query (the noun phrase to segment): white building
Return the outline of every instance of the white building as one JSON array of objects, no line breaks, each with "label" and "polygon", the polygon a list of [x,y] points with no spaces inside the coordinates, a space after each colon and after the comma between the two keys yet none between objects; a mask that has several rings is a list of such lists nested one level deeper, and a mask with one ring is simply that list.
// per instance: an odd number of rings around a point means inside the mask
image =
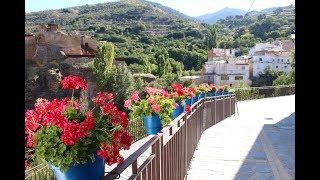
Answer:
[{"label": "white building", "polygon": [[[222,85],[226,84],[228,85],[233,84],[231,85],[237,84],[240,82],[244,82],[244,83],[249,85],[251,83],[250,78],[250,64],[248,58],[249,57],[237,57],[239,58],[234,57],[234,54],[230,53],[223,54],[213,53],[211,49],[211,54],[209,50],[208,55],[208,60],[203,67],[203,74],[204,82],[210,83],[214,83],[218,85]],[[233,52],[229,50],[228,50],[225,52]]]},{"label": "white building", "polygon": [[264,71],[266,67],[271,66],[269,67],[273,70],[280,71],[287,73],[291,70],[290,61],[290,54],[291,52],[294,48],[294,42],[291,40],[286,40],[282,41],[276,41],[273,43],[259,43],[249,50],[249,56],[251,56],[252,62],[253,74],[254,78]]}]

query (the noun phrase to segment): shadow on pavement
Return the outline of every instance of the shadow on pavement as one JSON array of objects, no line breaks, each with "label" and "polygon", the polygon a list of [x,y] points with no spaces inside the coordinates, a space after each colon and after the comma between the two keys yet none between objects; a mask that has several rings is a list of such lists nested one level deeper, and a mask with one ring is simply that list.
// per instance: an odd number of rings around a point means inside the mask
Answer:
[{"label": "shadow on pavement", "polygon": [[[285,118],[274,124],[265,124],[259,134],[253,145],[242,164],[236,175],[233,179],[240,180],[246,180],[250,179],[263,180],[269,180],[275,179],[267,155],[268,154],[270,155],[271,152],[266,152],[266,147],[270,147],[272,148],[276,158],[281,162],[283,168],[294,180],[295,174],[295,113],[292,113],[291,115]],[[263,136],[265,138],[260,138]]]}]

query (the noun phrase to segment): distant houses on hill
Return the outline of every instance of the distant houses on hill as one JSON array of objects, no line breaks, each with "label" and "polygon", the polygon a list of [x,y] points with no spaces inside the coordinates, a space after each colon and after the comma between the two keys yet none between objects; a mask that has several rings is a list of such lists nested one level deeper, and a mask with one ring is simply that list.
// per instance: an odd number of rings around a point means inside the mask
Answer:
[{"label": "distant houses on hill", "polygon": [[248,56],[244,56],[238,57],[235,56],[236,50],[232,49],[226,49],[214,48],[208,51],[208,61],[203,65],[202,74],[204,82],[211,83],[220,84],[235,85],[241,82],[251,86],[251,81],[253,77],[257,77],[261,73],[269,66],[273,70],[278,71],[282,71],[287,73],[291,70],[290,61],[291,52],[295,49],[294,38],[291,39],[279,41],[275,41],[272,43],[259,43],[250,49]]}]

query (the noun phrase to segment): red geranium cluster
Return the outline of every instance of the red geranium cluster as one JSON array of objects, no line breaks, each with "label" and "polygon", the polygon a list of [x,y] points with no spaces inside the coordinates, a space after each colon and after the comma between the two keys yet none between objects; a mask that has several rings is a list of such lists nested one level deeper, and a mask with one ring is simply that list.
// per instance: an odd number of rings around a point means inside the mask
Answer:
[{"label": "red geranium cluster", "polygon": [[195,90],[193,88],[189,87],[185,87],[183,90],[185,95],[188,99],[191,99],[194,95],[195,97]]},{"label": "red geranium cluster", "polygon": [[181,99],[179,100],[183,99],[185,94],[184,93],[184,88],[182,84],[174,83],[172,83],[171,87],[173,91],[171,93],[172,98],[174,98],[176,100]]},{"label": "red geranium cluster", "polygon": [[102,143],[100,147],[101,149],[97,151],[97,154],[101,157],[105,159],[108,165],[111,165],[115,163],[120,163],[123,161],[123,157],[120,154],[120,150],[123,149],[129,149],[132,139],[130,135],[127,131],[114,131],[112,135],[112,141],[111,145],[106,143]]},{"label": "red geranium cluster", "polygon": [[128,124],[128,118],[125,112],[119,110],[117,106],[114,104],[113,100],[113,96],[111,93],[105,92],[99,92],[95,98],[94,97],[93,101],[96,105],[100,107],[101,113],[106,116],[110,116],[111,118],[111,124],[114,126],[120,125],[122,128],[127,128]]},{"label": "red geranium cluster", "polygon": [[85,90],[87,87],[86,83],[84,79],[78,76],[71,75],[66,77],[62,80],[61,84],[62,82],[62,88],[65,89],[79,89],[81,88]]},{"label": "red geranium cluster", "polygon": [[123,149],[129,149],[130,146],[132,141],[132,138],[129,133],[124,129],[128,127],[128,118],[125,112],[120,111],[114,103],[113,100],[114,96],[110,93],[104,92],[99,92],[95,98],[94,97],[93,101],[96,105],[100,107],[102,114],[103,115],[111,117],[111,121],[112,126],[118,126],[120,130],[114,130],[112,133],[111,143],[104,143],[106,142],[101,143],[100,150],[97,151],[97,154],[103,158],[104,158],[106,162],[110,165],[118,162],[119,163],[123,161],[123,157],[120,154],[120,150]]},{"label": "red geranium cluster", "polygon": [[[87,137],[88,133],[95,128],[96,119],[93,115],[92,111],[88,110],[84,115],[80,111],[81,104],[79,100],[75,100],[73,98],[65,98],[61,100],[57,99],[50,101],[39,98],[35,104],[35,108],[32,110],[25,111],[25,123],[26,145],[28,147],[34,147],[33,137],[37,130],[45,126],[52,125],[57,127],[61,130],[61,134],[60,138],[61,142],[68,146],[72,146],[79,140]],[[101,149],[97,151],[97,154],[104,158],[108,164],[112,164],[116,162],[121,162],[123,159],[119,153],[121,149],[129,149],[132,139],[130,135],[126,130],[128,126],[128,118],[125,112],[120,111],[114,103],[112,94],[107,92],[99,92],[93,100],[94,104],[100,108],[100,117],[105,116],[111,121],[107,121],[105,127],[110,126],[117,126],[110,131],[111,142],[101,142]],[[68,76],[62,80],[61,84],[64,89],[78,89],[80,88],[85,89],[87,86],[83,78],[76,76]],[[78,119],[76,117],[84,117]],[[76,116],[74,114],[80,115]]]},{"label": "red geranium cluster", "polygon": [[162,89],[159,89],[151,87],[145,87],[145,92],[149,94],[150,96],[153,95],[158,95],[162,96],[166,98],[169,98],[169,94],[166,90]]},{"label": "red geranium cluster", "polygon": [[33,135],[40,127],[50,125],[54,125],[60,128],[62,132],[61,139],[62,142],[67,145],[72,145],[79,139],[86,137],[88,131],[94,127],[94,120],[91,111],[88,111],[83,122],[79,123],[75,120],[68,120],[64,113],[67,108],[72,108],[77,110],[81,107],[77,101],[73,101],[73,103],[70,99],[66,98],[61,100],[55,99],[50,101],[43,99],[38,99],[35,105],[34,110],[30,110],[26,111],[25,116],[25,133],[27,137],[27,147],[33,147]]}]

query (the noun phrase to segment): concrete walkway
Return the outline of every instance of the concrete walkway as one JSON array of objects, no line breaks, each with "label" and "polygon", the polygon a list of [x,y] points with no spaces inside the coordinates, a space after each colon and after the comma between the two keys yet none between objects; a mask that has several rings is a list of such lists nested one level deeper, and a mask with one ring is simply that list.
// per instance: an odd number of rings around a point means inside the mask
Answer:
[{"label": "concrete walkway", "polygon": [[295,179],[295,119],[294,115],[295,109],[295,95],[286,96],[248,101],[238,102],[239,115],[232,116],[210,128],[205,131],[202,136],[196,150],[187,175],[187,180],[226,180],[239,179],[248,180],[252,179],[259,180],[271,179],[280,180]]}]

